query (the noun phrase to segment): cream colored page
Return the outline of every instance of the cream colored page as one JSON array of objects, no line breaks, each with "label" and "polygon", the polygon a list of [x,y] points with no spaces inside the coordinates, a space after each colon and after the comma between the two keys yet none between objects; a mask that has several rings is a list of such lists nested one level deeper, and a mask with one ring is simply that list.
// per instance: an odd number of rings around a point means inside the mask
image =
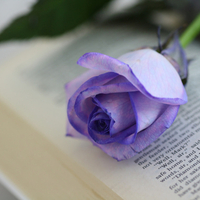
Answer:
[{"label": "cream colored page", "polygon": [[[75,40],[67,40],[67,38],[63,38],[52,41],[39,41],[33,45],[33,47],[20,56],[1,67],[0,80],[0,98],[5,102],[29,123],[42,133],[63,151],[74,159],[107,185],[120,196],[124,199],[176,199],[198,199],[199,192],[193,192],[198,186],[200,178],[197,177],[194,181],[187,185],[186,181],[193,180],[191,179],[199,173],[189,174],[199,165],[198,160],[198,144],[194,143],[199,139],[198,135],[199,119],[200,115],[197,109],[199,96],[198,87],[198,74],[195,70],[198,66],[198,58],[192,65],[190,71],[191,77],[187,86],[190,102],[186,105],[182,106],[178,117],[173,126],[154,143],[144,151],[132,159],[122,162],[118,162],[108,156],[103,152],[88,141],[79,140],[65,137],[66,117],[66,108],[64,88],[65,83],[86,70],[75,64],[77,59],[86,52],[95,51],[117,57],[121,54],[139,47],[149,45],[151,46],[157,44],[156,35],[151,31],[137,27],[122,25],[105,25]],[[194,44],[189,50],[190,55],[197,56],[200,51],[199,46]],[[189,168],[183,175],[177,176]],[[185,176],[189,177],[182,180]],[[183,155],[178,157],[179,153]],[[196,183],[196,187],[192,186]]]}]

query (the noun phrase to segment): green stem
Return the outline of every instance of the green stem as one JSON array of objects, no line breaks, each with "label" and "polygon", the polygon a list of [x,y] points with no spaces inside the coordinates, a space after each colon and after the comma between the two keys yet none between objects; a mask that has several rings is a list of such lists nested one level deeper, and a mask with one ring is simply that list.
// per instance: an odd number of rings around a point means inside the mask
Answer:
[{"label": "green stem", "polygon": [[184,49],[199,33],[200,31],[200,14],[198,14],[196,18],[192,23],[184,32],[181,36],[180,41],[181,44]]}]

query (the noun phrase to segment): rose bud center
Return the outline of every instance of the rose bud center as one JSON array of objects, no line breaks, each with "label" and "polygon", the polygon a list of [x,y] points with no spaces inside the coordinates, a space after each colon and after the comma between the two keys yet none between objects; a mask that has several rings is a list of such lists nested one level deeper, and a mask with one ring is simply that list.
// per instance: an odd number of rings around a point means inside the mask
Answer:
[{"label": "rose bud center", "polygon": [[94,131],[98,134],[105,135],[109,135],[110,120],[109,116],[100,109],[97,109],[99,110],[95,113],[94,113],[93,117],[90,122],[89,125],[90,129]]}]

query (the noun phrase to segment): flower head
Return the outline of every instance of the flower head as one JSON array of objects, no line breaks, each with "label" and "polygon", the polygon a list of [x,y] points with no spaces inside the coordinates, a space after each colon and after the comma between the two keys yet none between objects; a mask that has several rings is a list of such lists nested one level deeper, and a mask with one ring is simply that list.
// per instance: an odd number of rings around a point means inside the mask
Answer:
[{"label": "flower head", "polygon": [[114,158],[121,160],[130,158],[145,148],[159,137],[166,129],[170,127],[176,117],[180,105],[187,102],[187,96],[179,74],[178,63],[173,59],[171,60],[170,54],[172,50],[166,49],[159,53],[155,50],[147,48],[130,52],[123,55],[116,59],[103,54],[91,52],[85,54],[78,60],[78,64],[82,66],[90,69],[84,74],[66,85],[66,92],[69,97],[68,106],[68,117],[69,121],[68,126],[67,135],[75,137],[84,137],[88,139],[95,145]]}]

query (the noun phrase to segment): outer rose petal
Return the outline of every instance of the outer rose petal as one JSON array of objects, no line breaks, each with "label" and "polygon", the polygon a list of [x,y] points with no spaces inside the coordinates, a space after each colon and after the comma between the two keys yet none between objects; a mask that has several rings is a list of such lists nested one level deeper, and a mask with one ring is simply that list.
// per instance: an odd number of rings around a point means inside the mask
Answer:
[{"label": "outer rose petal", "polygon": [[[87,71],[80,76],[73,80],[69,82],[65,85],[66,94],[67,98],[67,106],[68,104],[69,98],[73,95],[76,90],[86,81],[92,77],[106,72],[103,70],[89,70]],[[77,132],[72,126],[69,122],[68,118],[67,121],[67,134],[66,134],[67,136],[78,137],[78,134],[75,132]],[[82,137],[81,135],[80,137]]]},{"label": "outer rose petal", "polygon": [[[97,76],[95,76],[92,78],[83,83],[76,91],[69,100],[68,103],[67,113],[68,115],[68,119],[71,124],[77,131],[86,136],[88,136],[87,126],[88,125],[84,122],[76,115],[74,106],[75,104],[76,99],[80,92],[81,92],[91,86],[103,85],[117,76],[118,76],[118,74],[110,72],[111,73],[107,73]],[[77,86],[81,84],[77,78],[76,80],[72,85],[76,84],[75,85]],[[69,86],[69,84],[66,88],[66,92],[68,92]],[[101,72],[99,71],[98,71],[99,73]],[[77,83],[78,81],[78,85]]]},{"label": "outer rose petal", "polygon": [[142,93],[138,92],[131,92],[129,93],[133,108],[135,112],[137,128],[136,129],[136,133],[132,135],[131,135],[123,141],[123,144],[132,144],[137,136],[135,135],[146,128],[148,128],[161,114],[165,112],[165,111],[168,106],[167,104],[163,104],[152,100],[143,95]]},{"label": "outer rose petal", "polygon": [[[115,84],[111,84],[100,86],[92,86],[89,88],[81,92],[78,96],[75,103],[75,111],[77,115],[81,120],[86,122],[87,123],[88,118],[91,112],[94,108],[95,107],[93,103],[92,102],[92,98],[89,97],[93,97],[99,94],[106,94],[121,93],[134,91],[138,91],[137,90],[130,82],[120,82],[122,83]],[[91,107],[92,105],[93,107],[93,108]]]},{"label": "outer rose petal", "polygon": [[74,137],[75,138],[85,139],[88,138],[83,135],[79,133],[81,132],[79,132],[73,128],[74,127],[70,124],[68,118],[67,120],[67,131],[66,136]]},{"label": "outer rose petal", "polygon": [[183,86],[180,78],[178,74],[172,65],[168,62],[166,58],[155,51],[150,49],[142,49],[125,54],[120,57],[119,56],[119,60],[99,53],[86,53],[79,59],[77,63],[82,66],[87,68],[94,69],[103,69],[107,71],[115,72],[125,77],[141,92],[148,97],[159,102],[164,103],[175,105],[183,104],[187,102],[187,96],[185,90]]},{"label": "outer rose petal", "polygon": [[93,144],[95,145],[102,149],[105,153],[114,158],[118,160],[118,161],[131,158],[132,157],[145,148],[157,139],[164,131],[170,127],[176,117],[177,113],[178,113],[179,105],[168,105],[168,106],[164,113],[151,125],[146,129],[138,134],[134,143],[129,145],[121,144],[117,143],[105,144],[103,145],[95,143]]},{"label": "outer rose petal", "polygon": [[173,106],[168,106],[164,113],[156,120],[153,124],[143,131],[139,133],[135,141],[131,146],[136,152],[140,152],[141,151],[148,146],[154,141],[167,129],[171,126],[176,117],[180,106],[178,104],[177,106],[171,105]]},{"label": "outer rose petal", "polygon": [[67,100],[69,100],[69,99],[82,84],[91,78],[95,76],[97,76],[101,74],[105,73],[105,70],[89,70],[87,71],[81,75],[69,82],[65,85],[65,88],[67,96]]}]

